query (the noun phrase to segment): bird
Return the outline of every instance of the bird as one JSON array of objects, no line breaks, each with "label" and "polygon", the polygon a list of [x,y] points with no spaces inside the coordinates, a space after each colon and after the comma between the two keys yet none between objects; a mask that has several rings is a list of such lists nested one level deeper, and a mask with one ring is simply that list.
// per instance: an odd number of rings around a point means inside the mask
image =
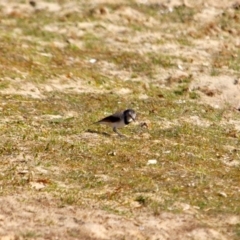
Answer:
[{"label": "bird", "polygon": [[129,124],[136,119],[136,112],[132,109],[126,109],[126,110],[118,112],[115,113],[100,120],[94,123],[99,124],[103,124],[112,127],[113,131],[119,135],[120,137],[124,137],[124,135],[123,135],[116,130],[119,128],[121,128]]}]

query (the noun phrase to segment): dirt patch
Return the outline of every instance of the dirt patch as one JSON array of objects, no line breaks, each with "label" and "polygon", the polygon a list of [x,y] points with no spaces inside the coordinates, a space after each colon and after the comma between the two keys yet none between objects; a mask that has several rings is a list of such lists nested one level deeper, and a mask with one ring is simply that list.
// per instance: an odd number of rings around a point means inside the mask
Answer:
[{"label": "dirt patch", "polygon": [[[73,239],[123,239],[170,239],[211,239],[224,240],[229,238],[223,233],[226,230],[222,224],[214,223],[212,219],[204,220],[197,220],[193,214],[188,213],[178,214],[164,213],[154,216],[145,212],[140,209],[135,211],[136,216],[128,217],[122,217],[99,210],[93,208],[85,210],[75,206],[61,207],[56,207],[56,200],[51,199],[47,194],[41,193],[26,199],[24,196],[20,195],[6,197],[2,197],[0,201],[1,211],[0,219],[2,227],[0,229],[1,239],[23,239],[27,238],[42,239],[54,239],[58,238]],[[225,224],[238,224],[239,218],[229,216],[225,221]],[[191,212],[190,206],[184,206],[186,212]],[[206,226],[210,221],[213,225]],[[216,224],[218,229],[216,231]]]},{"label": "dirt patch", "polygon": [[199,79],[192,83],[192,84],[191,88],[197,90],[201,92],[201,99],[202,101],[211,105],[215,107],[219,108],[227,104],[236,109],[239,108],[240,104],[240,87],[239,80],[234,78],[235,77],[227,76],[223,76],[223,75],[216,77],[207,76],[201,75]]}]

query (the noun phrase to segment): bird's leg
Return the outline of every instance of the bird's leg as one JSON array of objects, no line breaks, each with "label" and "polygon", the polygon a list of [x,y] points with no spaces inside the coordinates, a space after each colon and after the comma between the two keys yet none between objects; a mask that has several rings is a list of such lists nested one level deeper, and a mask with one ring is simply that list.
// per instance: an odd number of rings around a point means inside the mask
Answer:
[{"label": "bird's leg", "polygon": [[113,131],[116,133],[121,137],[125,137],[125,136],[118,132],[116,126],[115,128],[114,126]]}]

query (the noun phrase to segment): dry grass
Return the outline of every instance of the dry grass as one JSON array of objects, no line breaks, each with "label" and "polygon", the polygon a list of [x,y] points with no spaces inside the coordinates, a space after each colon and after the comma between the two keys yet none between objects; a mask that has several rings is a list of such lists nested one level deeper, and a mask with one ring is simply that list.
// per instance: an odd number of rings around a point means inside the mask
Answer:
[{"label": "dry grass", "polygon": [[[159,69],[170,70],[176,69],[178,60],[184,61],[184,56],[165,53],[154,53],[144,54],[133,51],[115,50],[109,44],[105,35],[95,26],[96,34],[92,28],[81,36],[74,36],[73,32],[47,31],[44,26],[55,24],[59,29],[86,21],[92,22],[100,25],[107,22],[102,16],[95,16],[89,8],[86,14],[80,17],[76,14],[61,16],[42,11],[27,15],[14,13],[8,14],[0,13],[2,22],[0,42],[0,89],[3,89],[0,99],[1,119],[1,131],[0,150],[1,156],[0,195],[4,196],[19,193],[33,194],[37,191],[47,192],[54,197],[59,206],[76,205],[86,207],[94,203],[100,209],[129,216],[133,210],[132,203],[136,203],[156,215],[162,211],[183,212],[181,203],[187,204],[201,213],[201,218],[223,214],[240,215],[239,132],[225,121],[230,114],[232,119],[239,119],[239,114],[226,107],[220,110],[197,102],[198,94],[190,91],[188,87],[193,78],[187,78],[177,82],[172,89],[166,89],[151,79],[157,78]],[[169,22],[168,35],[176,30],[176,24],[180,24],[181,29],[197,23],[193,20],[194,10],[186,7],[180,7],[168,14],[159,14],[160,8],[129,3],[128,6],[163,23],[157,30],[152,26],[142,26],[141,22],[131,21],[123,23],[123,27],[130,27],[130,32],[155,31],[162,31]],[[102,90],[76,94],[71,88],[66,91],[40,91],[45,96],[39,99],[15,94],[4,94],[4,89],[14,86],[16,90],[28,82],[37,86],[48,85],[52,79],[58,79],[60,85],[72,81],[89,88]],[[135,109],[138,113],[138,123],[121,130],[128,137],[123,139],[116,136],[108,129],[90,124],[103,116],[118,109],[128,107]],[[220,49],[218,53],[212,54],[212,66],[207,70],[216,69],[221,73],[223,65],[235,71],[239,70],[239,56],[237,48],[232,45],[231,49]],[[194,39],[200,39],[210,30],[204,28],[194,37],[178,34],[170,40],[186,47],[192,48]],[[239,14],[237,10],[232,17],[227,13],[217,19],[216,25],[220,23],[223,30],[228,32],[238,24]],[[121,75],[107,75],[101,64],[101,60],[114,64],[116,71],[127,71],[131,77],[126,81],[122,81]],[[237,240],[240,230],[239,225],[227,226]],[[130,94],[114,94],[116,89],[130,89]],[[36,238],[36,232],[27,232],[23,238]],[[118,10],[121,6],[107,6],[110,13]],[[149,159],[157,159],[157,165],[147,165]],[[97,59],[100,63],[90,64],[88,59]],[[82,48],[75,44],[75,40],[82,41]],[[143,78],[142,82],[134,80],[136,75]],[[140,99],[143,94],[147,95],[147,99]],[[147,128],[140,124],[147,122]],[[197,118],[201,124],[193,122]],[[55,42],[60,42],[62,46],[58,46]],[[103,18],[103,22],[99,22],[99,18]],[[202,122],[209,123],[203,126]],[[236,164],[230,165],[233,160]],[[110,136],[103,133],[108,132]]]}]

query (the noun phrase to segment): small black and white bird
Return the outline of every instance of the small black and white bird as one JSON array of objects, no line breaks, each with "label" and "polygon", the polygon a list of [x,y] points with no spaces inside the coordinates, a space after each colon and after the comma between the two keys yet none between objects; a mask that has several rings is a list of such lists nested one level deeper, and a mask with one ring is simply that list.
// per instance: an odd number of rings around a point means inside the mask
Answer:
[{"label": "small black and white bird", "polygon": [[114,113],[114,114],[104,118],[94,123],[104,124],[113,128],[113,131],[119,135],[119,136],[123,137],[125,135],[123,135],[117,131],[117,128],[121,128],[127,125],[133,121],[135,121],[136,117],[136,113],[135,111],[131,109],[128,109],[123,111]]}]

